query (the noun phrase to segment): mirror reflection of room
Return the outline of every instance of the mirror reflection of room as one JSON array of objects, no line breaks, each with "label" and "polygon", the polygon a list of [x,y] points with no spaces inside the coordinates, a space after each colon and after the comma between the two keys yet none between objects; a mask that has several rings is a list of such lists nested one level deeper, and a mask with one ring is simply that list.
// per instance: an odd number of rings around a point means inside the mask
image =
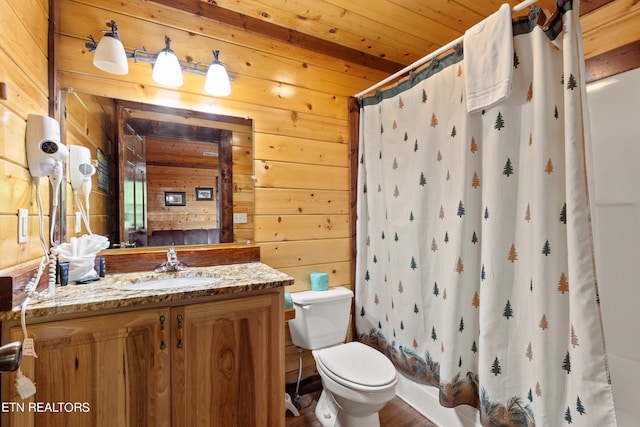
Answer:
[{"label": "mirror reflection of room", "polygon": [[[66,109],[66,143],[87,147],[95,160],[96,183],[89,197],[92,208],[88,220],[93,232],[108,237],[114,248],[125,247],[212,244],[251,240],[254,230],[250,220],[233,222],[233,212],[253,213],[252,126],[250,120],[128,102],[70,91],[62,93]],[[65,204],[68,234],[78,235],[86,232],[78,217],[78,207],[70,191]],[[248,219],[252,215],[240,215]]]}]

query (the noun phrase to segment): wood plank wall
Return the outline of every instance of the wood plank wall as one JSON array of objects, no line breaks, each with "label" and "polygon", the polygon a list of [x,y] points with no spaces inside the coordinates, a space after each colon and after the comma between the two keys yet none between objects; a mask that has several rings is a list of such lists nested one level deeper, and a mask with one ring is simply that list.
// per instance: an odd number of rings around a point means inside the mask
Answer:
[{"label": "wood plank wall", "polygon": [[[95,95],[250,118],[254,119],[255,192],[249,196],[254,199],[255,221],[255,241],[260,245],[262,261],[293,276],[297,283],[286,290],[292,292],[308,289],[311,271],[330,272],[330,286],[351,285],[350,275],[348,114],[346,98],[387,77],[387,73],[288,44],[284,41],[262,37],[241,29],[145,1],[113,2],[109,0],[60,0],[59,47],[57,62],[61,88]],[[13,255],[0,257],[0,269],[12,269],[23,263],[36,260],[40,256],[34,190],[28,171],[24,143],[25,121],[28,113],[48,114],[47,55],[48,0],[0,0],[0,82],[6,84],[6,99],[0,98],[0,195],[0,253]],[[185,84],[179,91],[160,87],[152,81],[150,64],[130,62],[130,73],[125,76],[108,75],[92,67],[92,55],[84,46],[88,33],[98,37],[106,22],[113,19],[118,22],[124,45],[129,49],[146,47],[153,54],[162,48],[165,33],[172,38],[172,47],[183,60],[187,56],[204,63],[211,60],[211,49],[220,49],[220,57],[235,80],[232,84],[232,95],[226,98],[203,96],[203,77],[185,73]],[[28,244],[17,245],[17,208],[29,208],[30,239]],[[297,376],[298,352],[288,342],[286,350],[286,382],[293,382]],[[305,353],[303,378],[313,373],[313,360]],[[42,179],[43,205],[49,206],[48,182]]]},{"label": "wood plank wall", "polygon": [[[27,165],[25,142],[26,119],[28,114],[48,115],[48,0],[37,0],[26,2],[22,0],[0,0],[0,80],[4,85],[5,97],[0,97],[0,251],[0,270],[5,270],[36,259],[43,255],[38,235],[38,223],[35,190]],[[29,243],[19,245],[17,240],[18,228],[17,212],[19,208],[29,209]],[[45,224],[48,224],[49,188],[48,179],[42,178],[39,185],[46,212]],[[48,237],[49,229],[45,226],[44,235]]]},{"label": "wood plank wall", "polygon": [[[146,140],[147,168],[147,189],[148,217],[147,228],[149,235],[156,230],[207,229],[218,228],[217,206],[218,196],[217,188],[218,172],[217,168],[197,168],[158,164],[164,153],[171,150],[164,147],[179,146],[181,151],[191,151],[183,147],[194,144],[203,145],[196,142],[177,141],[169,138],[158,138],[147,135]],[[186,206],[165,206],[165,191],[176,191],[185,192],[186,200]],[[195,191],[196,187],[203,187],[212,188],[212,200],[196,200]]]}]

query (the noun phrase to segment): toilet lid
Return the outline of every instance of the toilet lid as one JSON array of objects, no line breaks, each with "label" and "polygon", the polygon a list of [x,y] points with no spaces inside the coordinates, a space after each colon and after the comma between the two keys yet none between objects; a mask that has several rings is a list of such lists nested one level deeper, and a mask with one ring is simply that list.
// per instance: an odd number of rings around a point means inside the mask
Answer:
[{"label": "toilet lid", "polygon": [[359,342],[350,342],[348,343],[324,349],[317,352],[317,358],[324,368],[329,371],[337,377],[342,378],[349,382],[366,386],[376,387],[383,386],[395,381],[396,377],[396,371],[392,363],[380,352],[366,345]]}]

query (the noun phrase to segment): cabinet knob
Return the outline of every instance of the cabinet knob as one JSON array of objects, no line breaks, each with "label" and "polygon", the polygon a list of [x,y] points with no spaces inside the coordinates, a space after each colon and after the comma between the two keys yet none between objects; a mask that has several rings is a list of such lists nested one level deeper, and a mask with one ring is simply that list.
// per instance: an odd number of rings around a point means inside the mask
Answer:
[{"label": "cabinet knob", "polygon": [[159,316],[160,328],[160,350],[164,350],[166,347],[164,336],[165,325],[165,321],[166,319],[164,315]]},{"label": "cabinet knob", "polygon": [[177,322],[176,333],[177,342],[176,345],[177,348],[182,348],[183,343],[182,336],[182,326],[183,316],[179,313],[176,317]]}]

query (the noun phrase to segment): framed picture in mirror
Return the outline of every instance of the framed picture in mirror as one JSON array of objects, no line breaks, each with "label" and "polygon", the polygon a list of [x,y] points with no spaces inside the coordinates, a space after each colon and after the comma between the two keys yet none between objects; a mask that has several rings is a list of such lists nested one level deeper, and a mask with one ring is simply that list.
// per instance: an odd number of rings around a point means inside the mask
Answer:
[{"label": "framed picture in mirror", "polygon": [[195,190],[195,196],[196,200],[200,201],[203,200],[213,200],[213,188],[211,187],[196,187]]},{"label": "framed picture in mirror", "polygon": [[165,192],[165,206],[186,206],[186,192]]}]

